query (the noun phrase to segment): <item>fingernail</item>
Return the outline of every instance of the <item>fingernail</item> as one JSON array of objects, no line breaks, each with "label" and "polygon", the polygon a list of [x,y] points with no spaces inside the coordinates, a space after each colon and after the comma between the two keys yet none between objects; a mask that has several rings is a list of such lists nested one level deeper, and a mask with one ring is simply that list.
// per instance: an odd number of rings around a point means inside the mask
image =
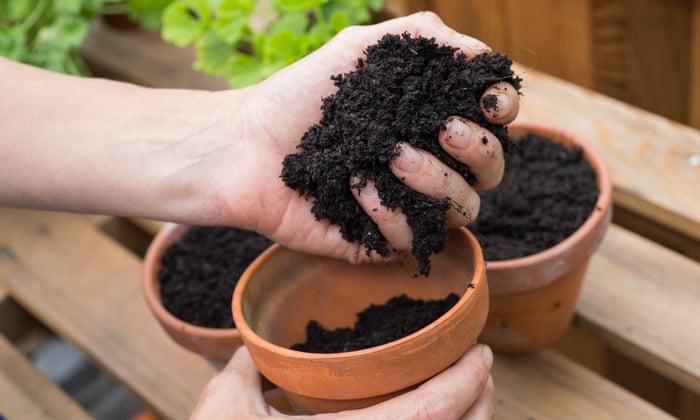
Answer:
[{"label": "fingernail", "polygon": [[493,355],[492,351],[488,345],[482,345],[482,357],[484,362],[489,368],[492,366],[493,362]]},{"label": "fingernail", "polygon": [[445,142],[451,146],[456,148],[465,149],[469,148],[474,142],[473,132],[470,126],[465,123],[461,118],[449,118],[446,123],[444,132],[441,133]]},{"label": "fingernail", "polygon": [[423,165],[423,155],[407,143],[398,143],[397,149],[399,153],[394,162],[397,168],[403,171],[414,173],[419,171]]},{"label": "fingernail", "polygon": [[377,192],[375,184],[372,180],[363,181],[360,177],[356,176],[352,176],[350,185],[352,189],[356,190],[358,195],[367,195],[372,196],[377,195]]},{"label": "fingernail", "polygon": [[467,50],[464,52],[475,54],[490,53],[492,50],[488,45],[481,41],[477,39],[460,33],[456,33],[456,43],[461,45],[463,50]]},{"label": "fingernail", "polygon": [[512,104],[510,99],[508,96],[500,94],[490,94],[485,96],[482,100],[482,105],[485,111],[490,112],[497,116],[500,113],[508,109]]}]

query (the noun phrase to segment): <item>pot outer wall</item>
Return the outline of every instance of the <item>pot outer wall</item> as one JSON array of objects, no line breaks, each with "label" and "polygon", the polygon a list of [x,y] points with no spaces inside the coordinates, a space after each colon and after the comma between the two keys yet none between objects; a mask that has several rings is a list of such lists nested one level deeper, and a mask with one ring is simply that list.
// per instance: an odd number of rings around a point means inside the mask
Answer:
[{"label": "pot outer wall", "polygon": [[[430,277],[416,276],[417,266],[412,259],[384,264],[352,264],[342,261],[301,254],[275,245],[251,264],[239,281],[232,302],[234,318],[245,343],[259,371],[267,378],[282,389],[297,413],[335,412],[369,406],[413,388],[451,365],[474,344],[486,321],[489,301],[483,256],[477,241],[465,228],[451,233],[445,251],[433,257]],[[305,327],[309,319],[317,319],[328,329],[353,325],[357,313],[371,304],[384,304],[387,299],[404,293],[413,298],[442,299],[451,291],[462,295],[457,304],[437,320],[420,330],[398,340],[378,346],[349,352],[322,354],[293,351],[288,346],[305,340]]]},{"label": "pot outer wall", "polygon": [[488,344],[497,352],[510,353],[522,353],[535,351],[549,345],[564,333],[571,323],[590,258],[600,245],[609,225],[612,215],[612,184],[608,170],[601,155],[586,141],[575,134],[552,125],[538,122],[516,121],[508,127],[511,138],[532,132],[568,146],[581,146],[584,151],[584,157],[595,171],[600,194],[593,211],[581,227],[564,241],[540,253],[521,258],[499,261],[487,261],[487,276],[489,285],[490,307],[486,325],[479,338],[481,342]]},{"label": "pot outer wall", "polygon": [[168,336],[181,346],[204,357],[217,368],[223,367],[231,357],[237,348],[243,344],[237,328],[220,329],[202,327],[184,321],[171,314],[163,305],[161,300],[159,279],[158,275],[161,265],[161,260],[167,248],[183,236],[191,226],[167,223],[158,233],[149,246],[142,266],[142,291],[147,305]]}]

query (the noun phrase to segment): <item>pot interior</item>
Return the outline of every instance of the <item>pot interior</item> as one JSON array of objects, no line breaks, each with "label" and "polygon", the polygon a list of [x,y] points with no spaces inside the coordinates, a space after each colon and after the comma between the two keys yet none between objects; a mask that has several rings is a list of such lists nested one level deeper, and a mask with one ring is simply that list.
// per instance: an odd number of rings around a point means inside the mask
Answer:
[{"label": "pot interior", "polygon": [[389,263],[363,264],[356,265],[343,261],[298,253],[281,247],[276,247],[259,258],[249,269],[249,279],[245,282],[242,300],[242,312],[248,324],[259,336],[276,345],[287,348],[292,345],[306,340],[306,325],[311,320],[316,320],[326,329],[354,326],[357,314],[372,304],[381,305],[391,298],[405,293],[410,298],[427,300],[442,299],[452,292],[462,296],[468,288],[474,273],[475,255],[468,238],[462,230],[451,232],[444,251],[431,257],[432,270],[429,277],[418,276],[417,265],[412,257],[401,258]]}]

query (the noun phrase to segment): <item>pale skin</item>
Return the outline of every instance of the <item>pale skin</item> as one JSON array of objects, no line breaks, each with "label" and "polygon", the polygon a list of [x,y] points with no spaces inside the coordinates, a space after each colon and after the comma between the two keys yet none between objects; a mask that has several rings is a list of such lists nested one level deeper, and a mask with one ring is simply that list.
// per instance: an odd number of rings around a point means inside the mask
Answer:
[{"label": "pale skin", "polygon": [[[385,260],[376,254],[366,255],[361,244],[344,241],[337,227],[315,219],[310,211],[311,203],[285,186],[279,178],[283,156],[293,152],[306,128],[319,120],[321,99],[335,91],[330,75],[351,71],[365,47],[376,42],[383,34],[408,32],[458,47],[469,57],[489,51],[487,46],[444,25],[436,15],[425,12],[371,26],[347,28],[322,48],[257,85],[243,89],[218,92],[147,88],[106,80],[69,77],[29,67],[0,58],[0,205],[30,208],[141,217],[199,225],[228,225],[255,230],[279,243],[298,250],[359,262]],[[434,197],[450,197],[454,208],[446,216],[446,227],[463,226],[478,215],[479,202],[477,190],[495,187],[503,175],[503,151],[493,134],[469,121],[451,119],[437,140],[448,153],[472,168],[479,181],[472,186],[433,156],[402,143],[400,155],[390,164],[392,172],[411,188]],[[489,379],[490,362],[481,357],[484,350],[479,345],[444,372],[412,392],[353,415],[362,418],[488,418],[492,410],[492,383]],[[236,411],[220,412],[230,418],[260,418],[279,414],[262,402],[258,375],[246,352],[241,349],[203,395],[196,413],[206,413],[209,406]],[[411,233],[401,212],[382,208],[370,184],[361,191],[353,190],[359,202],[377,224],[393,250],[410,251]],[[506,124],[517,116],[519,97],[513,88],[498,84],[484,94],[497,94],[499,107],[484,114],[494,122]],[[218,383],[229,381],[238,388],[231,398]],[[241,395],[249,395],[250,401],[241,404]]]}]

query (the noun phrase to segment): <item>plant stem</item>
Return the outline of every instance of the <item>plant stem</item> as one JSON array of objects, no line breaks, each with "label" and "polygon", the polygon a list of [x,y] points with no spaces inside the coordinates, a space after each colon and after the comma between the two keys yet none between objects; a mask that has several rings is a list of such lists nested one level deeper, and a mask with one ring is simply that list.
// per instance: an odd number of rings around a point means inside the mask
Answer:
[{"label": "plant stem", "polygon": [[24,32],[28,32],[29,28],[30,28],[37,22],[41,15],[44,11],[48,3],[48,0],[40,0],[36,7],[23,23],[20,25],[20,29]]}]

